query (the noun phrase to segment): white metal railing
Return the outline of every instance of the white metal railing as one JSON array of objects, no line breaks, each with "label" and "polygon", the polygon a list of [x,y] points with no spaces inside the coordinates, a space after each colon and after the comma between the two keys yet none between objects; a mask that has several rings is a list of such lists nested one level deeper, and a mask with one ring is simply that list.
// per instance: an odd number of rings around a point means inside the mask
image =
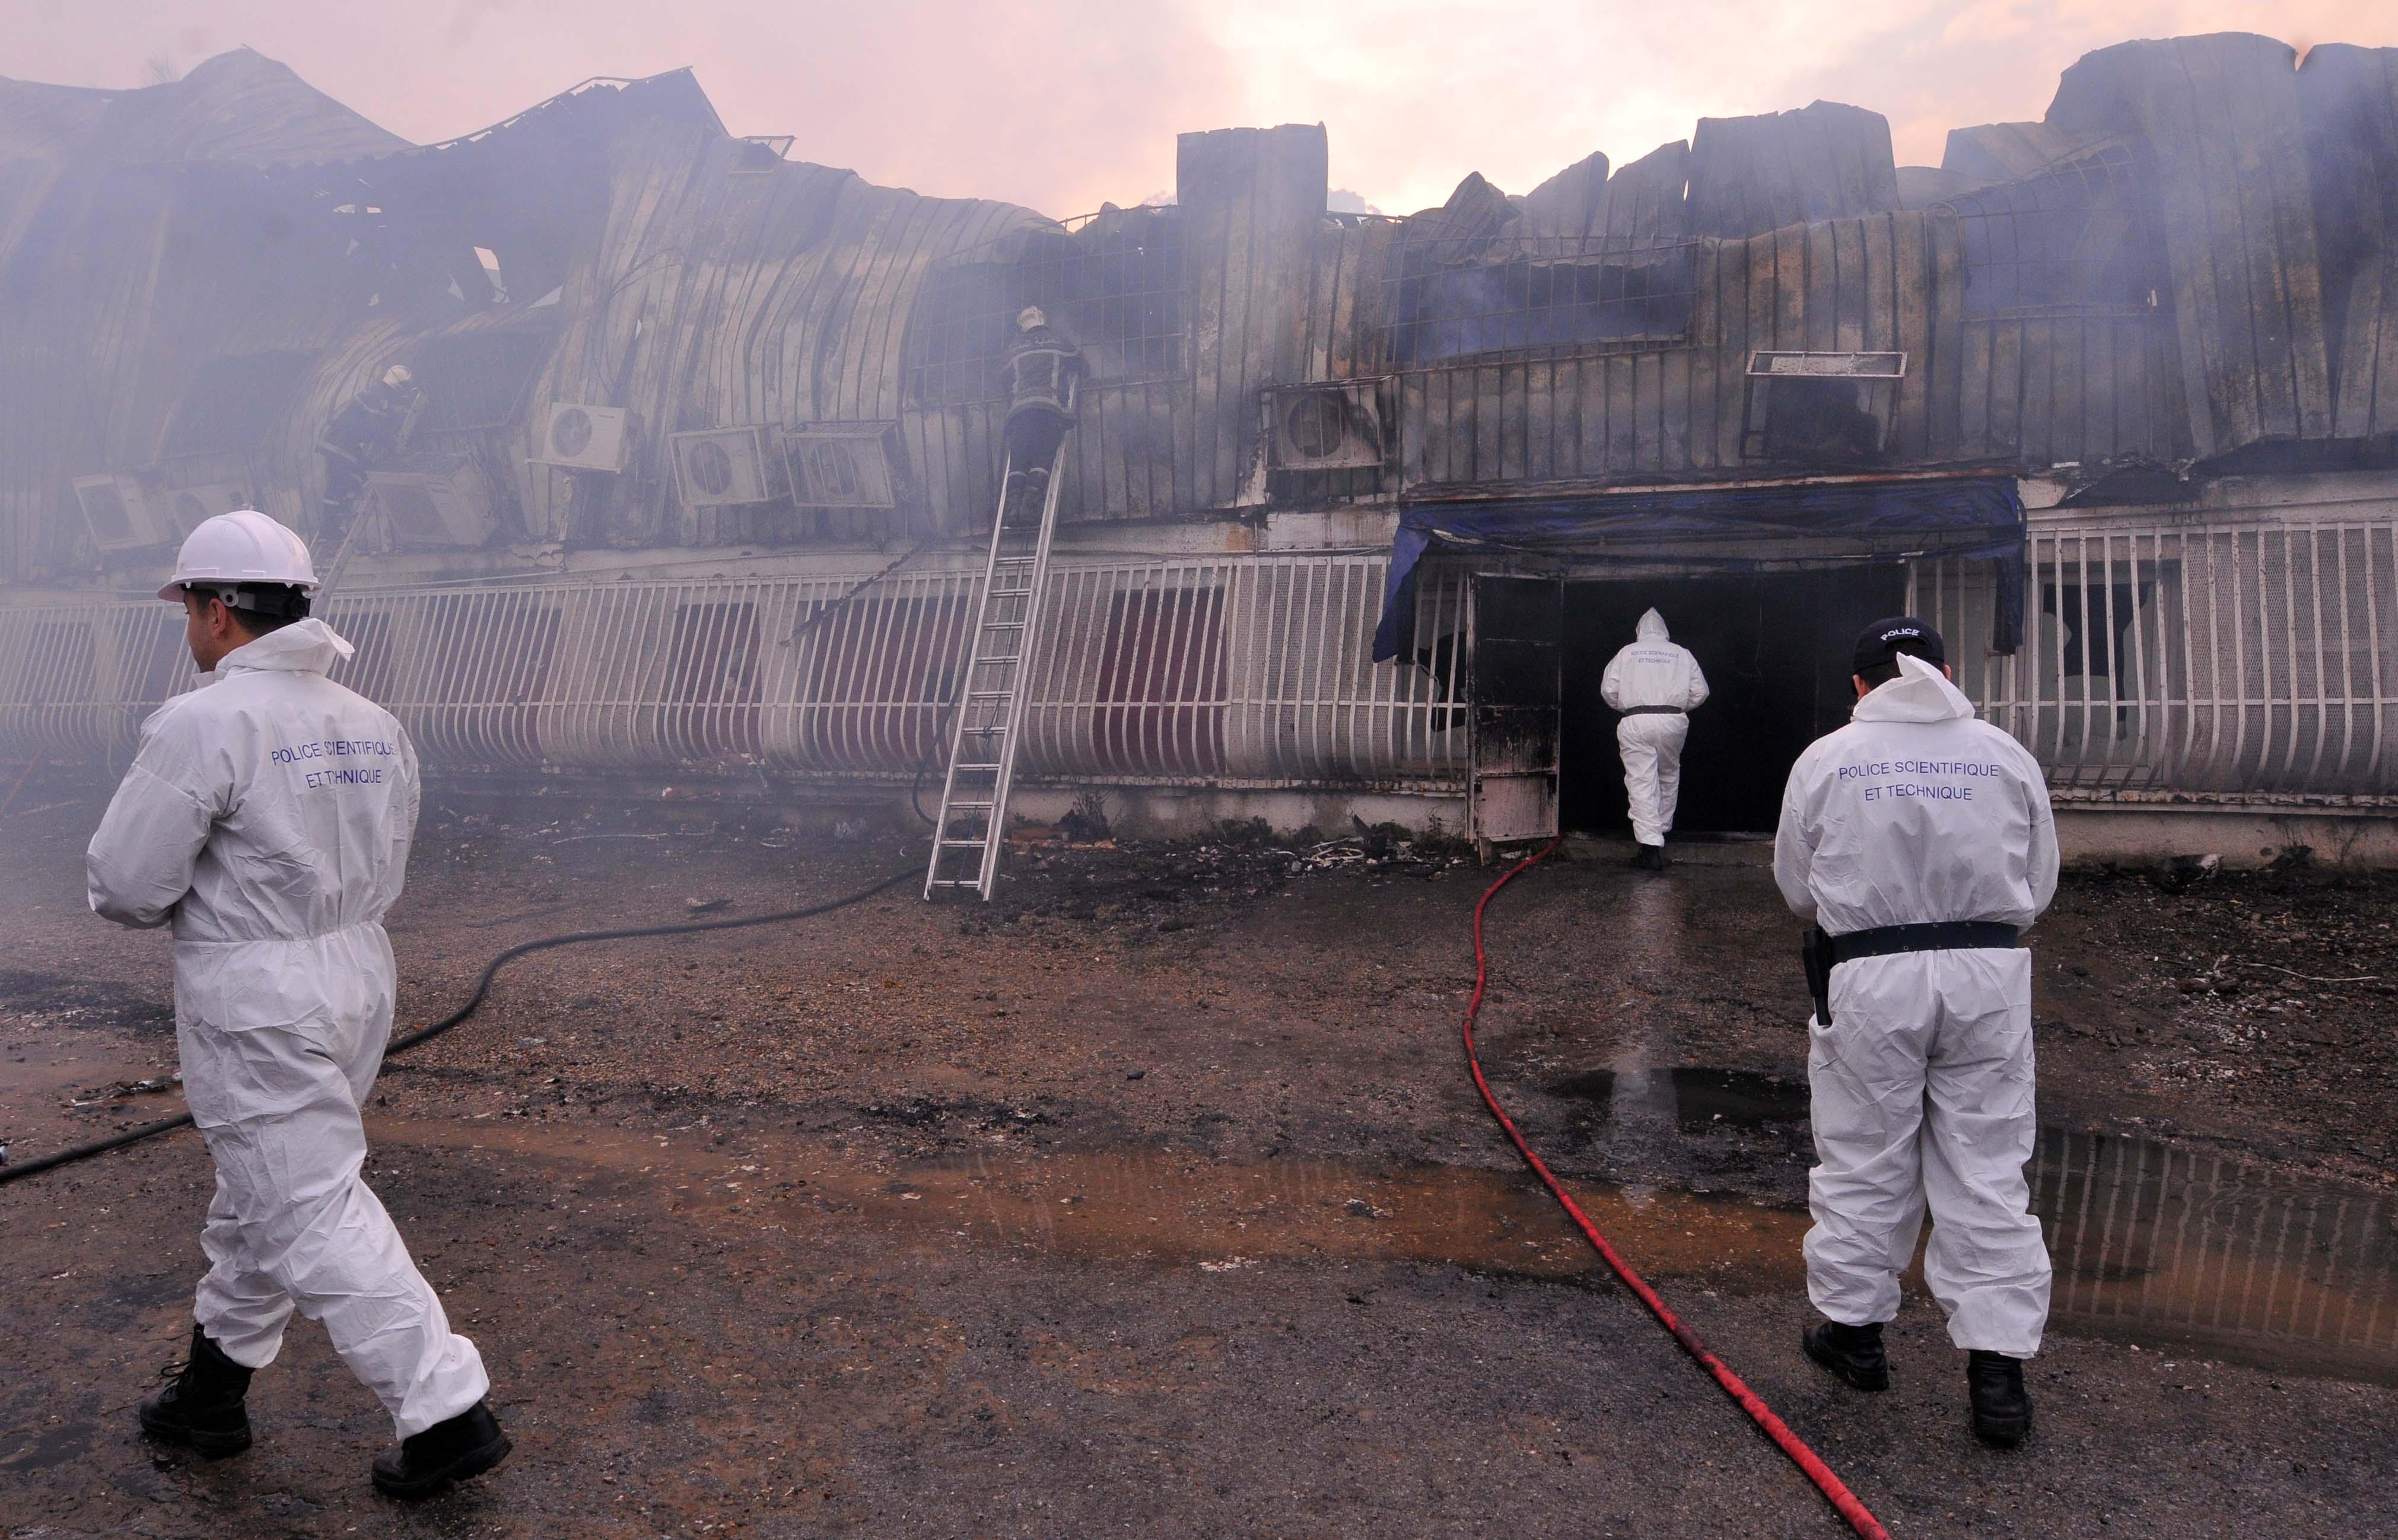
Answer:
[{"label": "white metal railing", "polygon": [[141,719],[166,696],[187,686],[192,676],[180,612],[155,601],[145,604],[115,603],[62,605],[0,610],[0,756],[19,760],[37,755],[70,762],[92,762],[120,757],[130,748]]},{"label": "white metal railing", "polygon": [[2115,518],[2083,526],[2033,526],[2023,643],[2011,658],[1988,650],[1994,588],[1983,564],[1920,562],[1910,573],[1910,604],[1949,637],[1960,685],[2001,725],[2038,755],[2060,796],[2099,799],[2161,794],[2387,796],[2398,790],[2398,521],[2327,520],[2206,528],[2185,522],[2130,523]]},{"label": "white metal railing", "polygon": [[[1988,651],[1993,589],[1986,564],[1935,561],[1912,568],[1910,603],[1947,634],[1961,685],[2041,760],[2061,799],[2194,795],[2390,797],[2398,779],[2398,521],[2322,520],[2215,527],[2115,520],[2033,527],[2024,643],[2011,658]],[[431,763],[447,768],[644,771],[753,764],[795,776],[909,775],[930,756],[963,647],[971,573],[897,574],[847,599],[857,576],[477,584],[343,593],[327,615],[360,650],[337,675],[402,717]],[[1425,574],[1414,642],[1426,666],[1367,661],[1386,561],[1368,554],[1135,558],[1058,563],[1031,675],[1023,758],[1027,774],[1078,779],[1455,786],[1466,754],[1459,680],[1446,651],[1462,626],[1456,576]],[[161,603],[110,601],[0,607],[0,760],[99,761],[125,755],[144,713],[190,679],[177,611]]]},{"label": "white metal railing", "polygon": [[[1025,726],[1025,763],[1033,773],[1124,777],[1236,778],[1310,782],[1461,777],[1465,750],[1458,682],[1412,665],[1372,665],[1369,651],[1388,562],[1381,555],[1132,561],[1058,572]],[[1427,583],[1417,623],[1425,649],[1462,626],[1462,588]]]},{"label": "white metal railing", "polygon": [[[2398,523],[2329,520],[2217,527],[2109,521],[2033,529],[2024,644],[2012,658],[1988,652],[1993,591],[1986,565],[1940,561],[1912,569],[1910,604],[1947,633],[1962,686],[2040,758],[2062,798],[2190,794],[2387,796],[2398,791]],[[465,585],[344,593],[327,615],[360,649],[339,676],[403,718],[429,761],[445,768],[643,770],[750,764],[798,775],[909,775],[931,752],[963,645],[970,573],[895,574],[844,601],[855,576]],[[1386,564],[1379,554],[1134,559],[1059,563],[1031,675],[1023,763],[1037,777],[1276,784],[1456,784],[1466,752],[1457,674],[1442,653],[1462,626],[1458,580],[1425,574],[1416,648],[1435,669],[1367,659]],[[176,611],[152,601],[0,607],[0,760],[97,761],[127,753],[141,716],[189,679]]]},{"label": "white metal railing", "polygon": [[[334,675],[399,715],[429,763],[445,768],[653,771],[747,764],[800,776],[909,776],[930,758],[962,659],[974,574],[938,571],[891,576],[850,597],[857,576],[462,585],[341,593],[325,616],[359,649]],[[1030,681],[1023,761],[1027,774],[1121,780],[1453,785],[1462,776],[1465,741],[1454,669],[1368,662],[1387,561],[1381,555],[1277,555],[1058,563]],[[145,711],[192,681],[176,610],[155,602],[0,608],[0,760],[86,761],[126,754]],[[1427,658],[1462,622],[1456,582],[1426,580],[1417,628]]]}]

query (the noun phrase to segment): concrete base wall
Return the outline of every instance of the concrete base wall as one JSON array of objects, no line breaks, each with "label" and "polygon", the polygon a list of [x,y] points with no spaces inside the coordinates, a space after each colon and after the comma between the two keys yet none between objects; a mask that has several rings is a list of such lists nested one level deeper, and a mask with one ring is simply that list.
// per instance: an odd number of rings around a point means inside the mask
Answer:
[{"label": "concrete base wall", "polygon": [[[2318,864],[2398,870],[2398,810],[2314,808],[2282,811],[2264,806],[2092,807],[2067,803],[2056,808],[2060,843],[2068,865],[2148,864],[2177,857],[2217,856],[2230,868],[2268,865],[2302,846]],[[1204,837],[1222,822],[1261,819],[1279,836],[1313,826],[1329,839],[1351,831],[1353,817],[1424,833],[1435,818],[1451,837],[1464,834],[1467,810],[1462,793],[1102,785],[1094,787],[1019,786],[1011,804],[1011,817],[1054,824],[1090,790],[1102,796],[1111,828],[1130,839]],[[625,795],[671,810],[694,801],[779,803],[795,824],[813,828],[859,818],[913,831],[921,827],[907,809],[908,789],[884,782],[826,783],[809,786],[710,784],[662,791],[656,782],[596,778],[582,785],[591,795]],[[90,791],[87,784],[56,771],[23,789],[22,804]],[[443,783],[446,790],[508,798],[526,796],[524,782],[501,780]],[[938,798],[938,779],[932,777],[920,794],[928,813]],[[554,780],[541,785],[546,795],[565,790]]]},{"label": "concrete base wall", "polygon": [[[1262,818],[1279,835],[1313,825],[1329,839],[1351,831],[1353,816],[1369,824],[1392,822],[1420,832],[1435,817],[1448,835],[1462,835],[1467,812],[1462,795],[1328,791],[1301,789],[1228,789],[1120,786],[1093,788],[1104,797],[1111,828],[1132,838],[1173,838],[1203,835],[1223,821]],[[1017,788],[1011,801],[1011,816],[1053,823],[1073,806],[1083,789]],[[937,796],[937,789],[925,799],[928,809]]]},{"label": "concrete base wall", "polygon": [[2301,846],[2319,863],[2382,869],[2398,868],[2398,814],[2303,811],[2287,813],[2255,807],[2203,807],[2162,809],[2081,808],[2064,806],[2057,813],[2059,842],[2067,864],[2148,863],[2177,856],[2218,855],[2230,867],[2257,867],[2286,857]]},{"label": "concrete base wall", "polygon": [[[2302,846],[2321,864],[2398,869],[2398,813],[2315,811],[2283,813],[2258,807],[2091,808],[2068,805],[2058,808],[2059,844],[2068,865],[2145,864],[2180,856],[2216,855],[2233,868],[2263,866]],[[1467,820],[1464,798],[1453,793],[1340,792],[1304,790],[1186,789],[1139,786],[1100,788],[1113,829],[1132,838],[1167,838],[1202,836],[1222,821],[1262,818],[1280,835],[1312,825],[1331,838],[1350,830],[1353,815],[1370,824],[1390,822],[1421,831],[1436,817],[1447,833],[1462,834]],[[1079,790],[1029,787],[1017,792],[1012,812],[1035,821],[1053,822],[1071,807]]]}]

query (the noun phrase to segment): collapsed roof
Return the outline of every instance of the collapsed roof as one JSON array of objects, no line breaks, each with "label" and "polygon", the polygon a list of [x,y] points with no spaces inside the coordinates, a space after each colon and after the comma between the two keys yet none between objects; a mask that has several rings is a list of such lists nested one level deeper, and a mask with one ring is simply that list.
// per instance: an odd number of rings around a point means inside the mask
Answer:
[{"label": "collapsed roof", "polygon": [[[90,570],[72,483],[95,472],[239,490],[304,530],[316,520],[322,425],[394,360],[438,384],[438,448],[484,467],[499,541],[677,545],[796,538],[789,518],[679,498],[672,436],[729,426],[889,425],[913,516],[936,528],[985,518],[995,461],[995,363],[1017,304],[1047,305],[1094,364],[1065,501],[1079,518],[1192,516],[1276,498],[1374,501],[1439,490],[1772,479],[1798,464],[1755,422],[1754,360],[1776,351],[1886,355],[1904,366],[1822,424],[1819,444],[1883,468],[2233,463],[2260,446],[2386,442],[2398,432],[2398,52],[2219,34],[2101,49],[2068,72],[2043,121],[1957,129],[1939,168],[1897,168],[1881,117],[1840,103],[1722,120],[1619,167],[1594,154],[1520,196],[1469,176],[1445,205],[1396,222],[1327,213],[1323,130],[1306,127],[1184,135],[1179,204],[1061,223],[997,201],[923,198],[728,135],[690,73],[583,85],[473,136],[411,147],[247,49],[141,90],[94,91],[0,79],[0,578],[25,580]],[[1384,441],[1379,458],[1287,474],[1267,451],[1259,391],[1340,381]],[[550,403],[591,403],[628,413],[636,445],[613,480],[550,473],[533,442]]]}]

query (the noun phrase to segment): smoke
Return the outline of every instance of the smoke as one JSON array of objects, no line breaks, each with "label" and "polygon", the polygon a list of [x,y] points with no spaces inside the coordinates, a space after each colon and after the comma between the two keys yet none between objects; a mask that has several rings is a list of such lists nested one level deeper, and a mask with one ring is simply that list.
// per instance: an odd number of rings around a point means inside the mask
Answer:
[{"label": "smoke", "polygon": [[[643,0],[457,0],[439,6],[318,7],[297,0],[215,0],[209,29],[221,47],[236,41],[289,66],[315,87],[394,132],[424,143],[475,130],[592,75],[639,75],[692,66],[733,133],[797,135],[796,156],[936,196],[1000,197],[1060,216],[1135,200],[1147,189],[1173,185],[1178,131],[1236,122],[1237,79],[1229,52],[1180,6],[1118,7],[1082,1],[1044,5],[1017,0],[904,0],[874,7],[833,0],[733,0],[679,8]],[[171,36],[190,20],[182,0],[97,0],[79,7],[28,7],[11,18],[7,74],[22,78],[121,87],[137,83],[144,53],[125,39]]]},{"label": "smoke", "polygon": [[1287,0],[1172,0],[1134,7],[1078,0],[900,0],[872,7],[831,0],[732,0],[678,8],[645,0],[458,0],[433,6],[325,7],[294,0],[213,0],[207,29],[193,26],[187,0],[89,0],[82,6],[21,7],[10,17],[9,75],[120,88],[139,81],[151,39],[172,37],[177,69],[236,41],[260,49],[378,123],[421,142],[474,130],[586,77],[694,66],[734,132],[797,134],[796,155],[934,195],[999,196],[1062,216],[1173,185],[1177,132],[1225,126],[1325,121],[1336,182],[1369,207],[1413,209],[1437,204],[1470,169],[1519,192],[1597,149],[1621,164],[1692,130],[1696,118],[1778,111],[1824,97],[1887,114],[1901,163],[1937,163],[1949,128],[2041,115],[2060,72],[2085,51],[2128,38],[2250,29],[2306,39],[2398,47],[2398,7],[2376,0],[2124,0],[2072,7],[2060,0],[1712,0],[1666,8],[1591,6],[1584,0],[1392,0],[1378,8]]},{"label": "smoke", "polygon": [[506,0],[459,0],[442,39],[442,47],[446,49],[460,49],[472,43],[485,16],[498,13],[505,9]]}]

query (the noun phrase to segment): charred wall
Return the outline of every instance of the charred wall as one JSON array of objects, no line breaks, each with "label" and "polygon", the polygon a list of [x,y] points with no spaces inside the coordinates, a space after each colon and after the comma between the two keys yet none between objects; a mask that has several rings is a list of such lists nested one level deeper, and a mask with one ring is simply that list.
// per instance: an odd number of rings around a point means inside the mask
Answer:
[{"label": "charred wall", "polygon": [[[1061,491],[1071,520],[1203,518],[1274,506],[1387,502],[1423,488],[1501,496],[1524,484],[1752,480],[1864,470],[2193,465],[2266,446],[2388,439],[2398,416],[2398,53],[2323,46],[2305,60],[2270,39],[2228,34],[2110,47],[2068,71],[2045,121],[1959,129],[1940,168],[1895,168],[1884,121],[1842,104],[1699,124],[1694,135],[1618,167],[1594,154],[1519,196],[1470,176],[1445,205],[1399,220],[1327,213],[1325,132],[1313,125],[1185,135],[1174,204],[1058,222],[998,202],[926,198],[728,136],[689,74],[580,88],[460,142],[411,149],[252,54],[227,56],[172,87],[108,94],[0,82],[0,578],[59,582],[102,576],[73,496],[74,478],[110,470],[250,499],[316,533],[324,425],[391,362],[407,362],[432,387],[424,445],[481,466],[497,494],[494,547],[727,546],[905,540],[982,525],[1001,466],[998,363],[1020,304],[1049,308],[1091,366]],[[890,430],[899,506],[889,520],[833,520],[792,498],[696,507],[676,484],[673,435],[732,426],[771,435],[825,424]],[[1758,353],[1905,353],[1905,371],[1839,399],[1826,452],[1761,430]],[[1381,429],[1381,463],[1277,469],[1260,392],[1334,382]],[[637,426],[621,472],[559,469],[534,458],[553,402],[625,409]]]},{"label": "charred wall", "polygon": [[2047,121],[2068,132],[2101,130],[2135,136],[2146,153],[2170,258],[2173,301],[2193,449],[2203,458],[2261,440],[2325,438],[2332,433],[2332,403],[2324,287],[2296,54],[2287,45],[2247,34],[2125,44],[2092,54],[2066,72]]}]

